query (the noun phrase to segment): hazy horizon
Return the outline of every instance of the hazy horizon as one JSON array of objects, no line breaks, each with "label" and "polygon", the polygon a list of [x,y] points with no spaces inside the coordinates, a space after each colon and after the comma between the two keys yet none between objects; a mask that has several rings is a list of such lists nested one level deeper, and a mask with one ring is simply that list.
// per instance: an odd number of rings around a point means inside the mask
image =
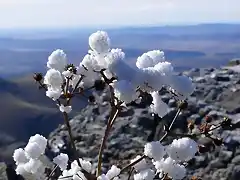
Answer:
[{"label": "hazy horizon", "polygon": [[240,23],[240,12],[238,9],[240,1],[236,0],[204,0],[200,1],[194,0],[142,0],[123,0],[119,1],[113,0],[85,0],[87,1],[71,0],[68,1],[64,0],[20,0],[0,0],[0,29],[33,28],[57,28],[76,27],[87,28],[110,27],[141,26],[153,26],[158,25],[162,26],[167,25],[185,25],[213,23]]}]

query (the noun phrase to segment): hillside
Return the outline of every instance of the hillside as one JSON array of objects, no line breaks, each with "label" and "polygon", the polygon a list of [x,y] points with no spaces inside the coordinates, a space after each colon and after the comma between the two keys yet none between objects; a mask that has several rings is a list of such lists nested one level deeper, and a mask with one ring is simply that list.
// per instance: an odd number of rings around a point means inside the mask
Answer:
[{"label": "hillside", "polygon": [[[58,124],[62,122],[62,116],[55,104],[52,100],[45,96],[44,90],[39,90],[37,85],[31,76],[24,77],[8,80],[1,80],[0,82],[4,82],[4,86],[0,86],[0,103],[1,111],[0,130],[14,137],[18,140],[27,140],[29,136],[37,132],[40,132],[46,135],[52,130],[58,126]],[[79,99],[73,103],[77,103],[79,108],[83,107],[86,102],[86,99]],[[79,109],[74,109],[73,116]]]}]

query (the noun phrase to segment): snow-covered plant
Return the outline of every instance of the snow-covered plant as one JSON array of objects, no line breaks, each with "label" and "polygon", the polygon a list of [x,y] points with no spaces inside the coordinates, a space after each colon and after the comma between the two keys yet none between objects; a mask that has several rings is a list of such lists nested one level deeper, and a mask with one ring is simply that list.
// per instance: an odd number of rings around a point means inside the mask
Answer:
[{"label": "snow-covered plant", "polygon": [[[70,64],[64,51],[59,49],[52,52],[48,59],[47,65],[48,69],[44,77],[39,73],[34,74],[34,78],[42,88],[46,90],[46,96],[54,100],[64,118],[64,122],[68,130],[70,142],[75,155],[75,160],[71,163],[67,154],[61,153],[53,159],[53,164],[47,163],[44,155],[47,144],[47,139],[40,135],[32,136],[24,149],[16,149],[13,155],[13,158],[16,164],[16,173],[21,175],[27,179],[51,179],[57,168],[63,173],[57,179],[76,180],[115,180],[122,179],[121,175],[130,169],[129,180],[133,172],[134,174],[132,177],[136,180],[170,179],[178,180],[183,179],[186,175],[186,163],[193,158],[195,154],[204,151],[204,146],[198,145],[194,139],[199,135],[204,135],[211,138],[216,145],[220,145],[221,140],[216,137],[212,137],[211,131],[217,128],[231,125],[231,121],[227,118],[218,125],[211,127],[208,121],[200,127],[198,135],[193,133],[194,122],[188,125],[190,134],[175,134],[171,132],[173,125],[181,111],[187,108],[187,99],[195,89],[189,77],[177,75],[171,63],[166,61],[164,52],[160,50],[155,50],[147,52],[139,56],[136,61],[136,66],[132,67],[126,64],[124,52],[120,49],[112,49],[110,45],[110,39],[106,31],[98,31],[89,36],[89,45],[90,49],[81,62],[77,65]],[[122,167],[113,165],[107,172],[102,172],[102,155],[111,129],[119,113],[128,104],[134,101],[136,102],[146,94],[152,97],[152,101],[149,107],[156,116],[162,118],[167,114],[169,109],[167,104],[163,101],[159,92],[162,88],[172,93],[179,103],[176,115],[169,125],[163,129],[164,134],[162,138],[157,141],[147,142],[143,149],[143,154],[135,156],[126,167]],[[77,149],[74,142],[68,115],[72,110],[71,101],[74,96],[80,96],[86,91],[93,88],[97,91],[101,91],[107,88],[110,95],[111,112],[107,123],[105,133],[99,150],[96,174],[93,174],[94,170],[91,162],[83,159],[77,155]],[[168,135],[177,137],[169,144],[162,144]],[[52,172],[45,177],[45,168],[52,168]],[[94,97],[91,95],[90,102],[94,102]]]}]

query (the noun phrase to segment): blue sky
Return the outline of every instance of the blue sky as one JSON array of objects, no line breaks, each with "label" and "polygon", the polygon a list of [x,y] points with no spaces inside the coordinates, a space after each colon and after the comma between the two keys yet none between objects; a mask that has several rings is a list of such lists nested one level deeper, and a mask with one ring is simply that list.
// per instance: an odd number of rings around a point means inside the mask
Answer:
[{"label": "blue sky", "polygon": [[91,26],[115,26],[154,25],[191,24],[201,23],[222,22],[230,22],[228,23],[240,22],[240,0],[0,0],[0,28],[14,28],[19,27],[23,28],[50,27],[66,27],[83,26],[87,27]]}]

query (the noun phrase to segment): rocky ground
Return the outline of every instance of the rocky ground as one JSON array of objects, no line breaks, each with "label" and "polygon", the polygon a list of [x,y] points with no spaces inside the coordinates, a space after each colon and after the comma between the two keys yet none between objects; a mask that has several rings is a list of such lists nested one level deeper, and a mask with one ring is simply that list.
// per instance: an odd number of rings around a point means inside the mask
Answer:
[{"label": "rocky ground", "polygon": [[[193,160],[188,166],[188,172],[189,176],[196,175],[205,180],[238,180],[240,175],[240,130],[240,98],[240,73],[230,70],[208,68],[210,69],[193,69],[183,73],[192,77],[197,89],[188,100],[189,105],[187,110],[181,113],[178,119],[174,125],[174,130],[180,132],[186,132],[187,120],[195,120],[196,124],[200,124],[206,115],[211,115],[214,119],[214,124],[226,117],[230,117],[235,125],[233,130],[216,131],[217,135],[224,139],[224,144],[209,153],[198,155]],[[133,158],[138,154],[142,153],[144,144],[148,141],[159,139],[163,133],[163,125],[168,123],[174,116],[176,112],[176,100],[169,94],[162,93],[162,99],[170,105],[169,114],[162,119],[152,115],[148,108],[143,104],[136,105],[132,104],[119,115],[107,143],[107,148],[104,154],[104,170],[113,164],[118,165],[121,167],[129,163],[129,159]],[[105,94],[98,98],[98,105],[90,105],[83,109],[80,114],[71,120],[71,124],[76,144],[81,157],[91,160],[96,167],[98,150],[103,136],[107,120],[110,110],[110,106],[106,101],[109,97]],[[60,152],[65,152],[72,153],[67,142],[68,134],[65,125],[60,125],[57,129],[52,132],[49,137],[49,148],[52,154]],[[205,144],[210,143],[207,138],[200,138],[198,143]],[[163,143],[169,143],[173,139],[169,138]]]},{"label": "rocky ground", "polygon": [[[192,69],[183,73],[193,78],[193,81],[196,86],[196,90],[188,100],[188,108],[181,113],[173,127],[174,131],[179,133],[184,132],[186,133],[188,120],[194,120],[197,125],[201,123],[206,115],[212,115],[215,124],[220,121],[225,117],[233,118],[234,129],[213,132],[224,140],[224,145],[217,147],[210,152],[198,155],[188,164],[188,180],[192,175],[196,175],[204,180],[239,180],[240,172],[240,82],[240,73],[229,69],[219,69],[209,68],[207,69]],[[129,160],[142,153],[144,145],[149,141],[155,140],[159,140],[163,134],[163,126],[168,125],[174,116],[177,110],[177,102],[171,94],[161,91],[162,99],[170,106],[168,115],[162,119],[152,115],[145,103],[136,104],[132,104],[122,111],[116,121],[111,132],[103,158],[104,163],[103,172],[113,164],[118,165],[120,168],[129,163]],[[79,152],[79,156],[89,160],[96,166],[97,160],[98,150],[106,127],[106,123],[109,116],[110,110],[107,93],[103,93],[101,96],[97,96],[97,104],[93,105],[89,105],[70,121],[76,145]],[[49,148],[48,152],[49,157],[53,157],[60,152],[64,152],[73,155],[68,140],[68,134],[65,125],[59,125],[49,136]],[[3,180],[14,174],[11,167],[7,167],[3,162],[0,166],[1,173],[0,180]],[[209,139],[202,137],[197,140],[201,144],[209,144]],[[164,142],[165,144],[172,142],[172,137],[168,137]],[[16,176],[7,179],[16,180]]]}]

